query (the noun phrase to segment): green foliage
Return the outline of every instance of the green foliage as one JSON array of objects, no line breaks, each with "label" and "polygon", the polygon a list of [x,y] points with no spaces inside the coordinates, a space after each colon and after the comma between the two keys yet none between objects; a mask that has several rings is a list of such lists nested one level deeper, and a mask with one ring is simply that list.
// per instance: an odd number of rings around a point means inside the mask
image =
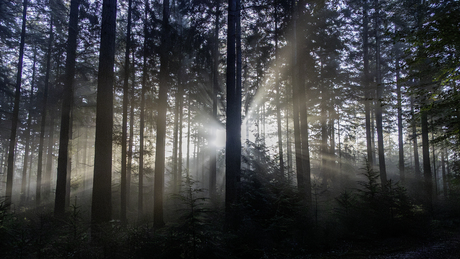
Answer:
[{"label": "green foliage", "polygon": [[408,195],[406,189],[398,184],[394,184],[391,180],[387,182],[386,186],[383,186],[378,182],[379,174],[373,171],[371,167],[367,166],[362,174],[366,179],[357,183],[362,187],[353,192],[346,191],[339,195],[335,200],[339,206],[335,211],[338,220],[343,223],[345,235],[353,238],[386,237],[405,235],[413,235],[418,234],[425,230],[423,226],[429,226],[428,222],[424,222],[424,217],[419,208]]}]

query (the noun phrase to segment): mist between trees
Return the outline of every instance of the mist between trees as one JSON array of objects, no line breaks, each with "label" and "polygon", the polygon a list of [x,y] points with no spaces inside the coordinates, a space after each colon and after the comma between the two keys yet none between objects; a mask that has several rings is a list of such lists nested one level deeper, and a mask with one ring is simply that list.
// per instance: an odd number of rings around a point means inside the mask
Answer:
[{"label": "mist between trees", "polygon": [[[338,247],[341,241],[351,242],[377,238],[441,234],[445,225],[458,227],[460,211],[459,159],[460,123],[459,65],[460,31],[460,3],[456,1],[405,1],[209,0],[205,1],[157,0],[0,0],[0,212],[1,244],[15,244],[4,251],[4,256],[26,255],[59,257],[70,252],[79,256],[108,257],[123,254],[138,258],[154,253],[167,258],[220,258],[227,254],[233,258],[279,256],[302,258]],[[46,231],[45,218],[54,226],[64,226],[60,232],[34,239],[31,230]],[[39,246],[44,239],[50,244],[67,244],[67,248]],[[23,226],[23,235],[13,231],[13,226]],[[117,251],[106,250],[113,244],[120,245]],[[94,248],[83,248],[85,243],[94,244]]]}]

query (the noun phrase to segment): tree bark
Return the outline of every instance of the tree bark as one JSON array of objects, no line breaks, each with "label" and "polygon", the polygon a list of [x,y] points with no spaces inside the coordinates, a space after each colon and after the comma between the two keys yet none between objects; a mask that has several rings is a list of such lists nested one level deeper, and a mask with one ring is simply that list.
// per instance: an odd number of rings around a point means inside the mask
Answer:
[{"label": "tree bark", "polygon": [[240,177],[241,165],[241,107],[240,103],[241,95],[241,89],[238,88],[238,84],[236,78],[236,31],[239,2],[238,0],[228,0],[228,20],[227,43],[227,102],[226,141],[226,189],[225,206],[226,218],[225,220],[227,229],[236,229],[237,223],[235,209],[238,199],[238,178]]},{"label": "tree bark", "polygon": [[127,120],[128,114],[129,92],[129,87],[130,63],[129,56],[130,58],[131,38],[131,18],[132,0],[128,0],[128,13],[127,30],[126,39],[125,62],[123,92],[123,106],[122,129],[122,136],[121,173],[121,188],[120,192],[121,198],[120,217],[121,223],[125,225],[127,222],[126,211],[127,213],[127,147]]},{"label": "tree bark", "polygon": [[284,180],[284,172],[285,174],[284,164],[283,143],[282,136],[281,111],[281,107],[280,96],[281,96],[280,89],[280,85],[279,80],[280,80],[278,63],[279,59],[278,54],[278,25],[279,21],[278,13],[277,8],[278,10],[278,0],[274,0],[275,16],[275,74],[275,78],[276,100],[276,107],[278,142],[279,164],[279,180]]},{"label": "tree bark", "polygon": [[365,1],[363,5],[363,75],[364,100],[365,108],[365,121],[366,135],[367,157],[367,163],[369,164],[370,168],[374,168],[374,164],[373,153],[374,153],[372,141],[371,114],[371,107],[372,101],[370,85],[369,66],[369,60],[368,28],[368,10],[367,1]]},{"label": "tree bark", "polygon": [[167,97],[169,78],[169,67],[168,63],[169,41],[169,0],[163,0],[163,15],[161,40],[160,67],[160,82],[158,100],[157,132],[156,141],[156,150],[154,184],[154,228],[158,229],[164,226],[163,209],[164,180],[165,166],[165,149],[166,127]]},{"label": "tree bark", "polygon": [[[219,85],[218,84],[219,70],[218,72],[219,62],[219,30],[220,8],[220,0],[217,0],[215,8],[216,8],[215,18],[213,50],[213,63],[212,78],[213,82],[212,97],[213,104],[212,109],[212,118],[214,121],[211,135],[215,142],[217,136],[217,130],[219,123],[217,116],[217,97]],[[209,191],[211,199],[215,200],[216,193],[217,155],[217,147],[211,144],[210,157],[210,166],[209,187]]]},{"label": "tree bark", "polygon": [[405,173],[405,169],[404,148],[404,144],[403,137],[404,139],[403,130],[402,107],[402,96],[401,89],[400,76],[399,55],[396,60],[396,73],[397,95],[397,108],[398,130],[398,139],[399,157],[399,161],[400,181],[404,186],[406,178]]},{"label": "tree bark", "polygon": [[423,162],[423,169],[425,184],[426,203],[430,211],[432,211],[433,188],[433,184],[431,168],[430,162],[429,145],[428,126],[427,111],[423,110],[421,112],[422,140]]},{"label": "tree bark", "polygon": [[411,112],[412,120],[411,124],[412,134],[414,158],[414,166],[415,176],[421,178],[421,174],[419,157],[418,146],[417,134],[416,125],[415,115],[414,106],[414,98],[412,95],[410,99],[411,105]]},{"label": "tree bark", "polygon": [[[30,142],[30,133],[32,118],[32,105],[33,101],[35,84],[36,68],[36,49],[34,49],[33,64],[32,72],[31,87],[30,95],[29,100],[30,100],[28,112],[27,124],[25,134],[26,139],[24,155],[23,168],[22,176],[21,181],[21,187],[20,204],[24,204],[26,200],[26,194],[27,176],[27,172],[29,156]],[[29,173],[31,172],[30,170]]]},{"label": "tree bark", "polygon": [[383,87],[381,78],[380,57],[380,47],[379,24],[379,0],[374,0],[376,10],[375,17],[375,27],[376,49],[376,73],[377,95],[377,100],[375,110],[376,124],[377,130],[378,146],[380,178],[382,186],[385,186],[387,182],[386,166],[385,159],[384,143],[383,130],[382,105]]},{"label": "tree bark", "polygon": [[[98,77],[97,97],[95,153],[91,218],[93,224],[98,224],[110,221],[112,217],[111,194],[112,156],[113,106],[114,63],[115,51],[116,22],[117,0],[103,0],[101,38]],[[95,234],[99,232],[96,229]]]},{"label": "tree bark", "polygon": [[10,139],[9,146],[8,159],[7,176],[7,180],[5,197],[5,201],[6,207],[10,205],[12,201],[12,195],[14,175],[14,164],[16,141],[17,130],[17,126],[19,119],[19,107],[21,91],[22,79],[23,61],[25,40],[27,17],[27,12],[28,0],[24,0],[23,5],[22,29],[21,32],[20,47],[18,63],[17,68],[18,68],[15,89],[15,95],[12,118],[12,123]]},{"label": "tree bark", "polygon": [[56,190],[54,214],[57,217],[61,217],[64,215],[66,206],[66,197],[69,190],[67,182],[70,174],[70,170],[68,170],[68,160],[70,159],[69,152],[71,133],[71,109],[73,98],[73,83],[75,75],[76,54],[78,30],[78,12],[80,0],[72,0],[71,3],[67,49],[66,67],[63,96],[61,121],[60,138],[57,179],[56,184]]}]

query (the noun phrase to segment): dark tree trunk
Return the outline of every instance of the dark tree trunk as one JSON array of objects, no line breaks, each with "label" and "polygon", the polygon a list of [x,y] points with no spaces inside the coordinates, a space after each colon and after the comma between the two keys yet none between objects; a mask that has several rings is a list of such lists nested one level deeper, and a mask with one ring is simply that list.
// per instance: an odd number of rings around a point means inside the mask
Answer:
[{"label": "dark tree trunk", "polygon": [[71,109],[73,98],[73,83],[75,75],[75,71],[78,27],[78,12],[80,0],[72,0],[71,5],[69,23],[69,27],[67,47],[66,70],[65,74],[61,121],[60,138],[57,179],[56,184],[56,192],[54,213],[56,217],[62,217],[64,214],[66,206],[66,197],[70,189],[68,189],[68,178],[70,171],[68,167],[68,163],[70,158],[69,153],[69,144],[71,137]]},{"label": "dark tree trunk", "polygon": [[17,126],[19,119],[19,107],[21,91],[22,79],[23,61],[25,40],[27,17],[27,12],[28,0],[24,0],[23,5],[22,30],[21,29],[20,49],[17,69],[18,67],[15,89],[15,95],[13,111],[12,118],[12,123],[10,139],[9,146],[8,159],[7,176],[7,180],[5,198],[5,203],[7,206],[11,204],[12,199],[12,195],[14,174],[14,164],[16,141],[17,130]]},{"label": "dark tree trunk", "polygon": [[54,136],[56,127],[55,122],[56,121],[54,117],[56,113],[54,110],[50,110],[49,122],[48,127],[48,139],[46,159],[46,167],[43,174],[43,191],[40,193],[43,193],[46,200],[50,197],[51,191],[51,187],[52,175],[56,172],[53,172],[54,153],[55,141]]},{"label": "dark tree trunk", "polygon": [[[291,66],[292,94],[293,112],[294,130],[294,141],[295,157],[296,171],[298,191],[302,196],[305,192],[305,181],[302,158],[302,149],[300,124],[299,111],[299,102],[306,99],[299,100],[299,96],[300,97],[298,84],[299,78],[299,74],[297,56],[297,10],[294,10],[293,15],[293,37],[291,49],[292,51],[292,57],[293,57]],[[292,2],[295,3],[295,0]]]},{"label": "dark tree trunk", "polygon": [[321,119],[320,117],[321,127],[321,171],[323,178],[323,188],[327,188],[328,181],[330,177],[329,178],[328,165],[328,159],[329,161],[328,155],[329,151],[327,143],[328,143],[328,124],[327,122],[328,118],[327,110],[328,112],[327,101],[328,96],[326,92],[326,87],[327,87],[324,83],[322,76],[323,72],[323,64],[321,60],[320,69],[320,88],[322,89],[321,94],[320,108],[321,110]]},{"label": "dark tree trunk", "polygon": [[280,90],[280,86],[279,79],[280,81],[279,72],[279,67],[278,60],[279,62],[278,53],[278,18],[279,20],[278,13],[278,0],[274,0],[275,16],[275,67],[275,78],[276,100],[276,107],[278,142],[279,164],[279,176],[280,180],[284,179],[284,170],[285,172],[284,165],[283,143],[282,136],[281,111],[280,94],[281,96]]},{"label": "dark tree trunk", "polygon": [[149,38],[147,23],[148,19],[149,7],[149,2],[145,0],[144,17],[144,31],[143,54],[143,60],[142,83],[141,97],[140,110],[140,136],[139,159],[139,167],[138,203],[138,217],[140,220],[143,215],[143,200],[144,190],[143,186],[144,174],[144,132],[145,124],[144,126],[145,118],[145,96],[147,89],[147,79],[148,75],[147,60],[147,45]]},{"label": "dark tree trunk", "polygon": [[128,159],[127,163],[126,186],[126,207],[130,209],[131,199],[131,192],[132,166],[133,155],[134,133],[134,123],[135,119],[134,115],[135,99],[135,74],[136,72],[134,68],[134,59],[135,61],[134,50],[132,56],[133,61],[132,78],[132,85],[130,93],[130,117],[129,134]]},{"label": "dark tree trunk", "polygon": [[191,129],[191,93],[189,90],[188,97],[188,102],[187,121],[187,147],[186,162],[186,166],[187,178],[189,178],[190,168],[190,147]]},{"label": "dark tree trunk", "polygon": [[121,223],[125,225],[127,222],[126,211],[127,213],[127,147],[127,122],[128,112],[129,94],[129,90],[130,60],[129,62],[131,43],[131,18],[132,0],[128,0],[128,11],[127,34],[126,39],[125,62],[123,92],[123,106],[122,129],[122,143],[121,147],[122,151],[121,158],[121,188],[120,192],[121,198],[120,217]]},{"label": "dark tree trunk", "polygon": [[448,196],[447,180],[446,167],[446,150],[447,149],[443,148],[441,150],[441,164],[442,170],[443,188],[443,194],[444,198],[447,198]]},{"label": "dark tree trunk", "polygon": [[156,147],[154,191],[154,228],[158,229],[164,226],[163,211],[164,176],[165,170],[165,149],[166,127],[167,97],[169,78],[168,60],[169,40],[169,0],[163,0],[163,10],[162,33],[161,39],[160,68],[160,82],[158,100],[157,134],[156,139]]},{"label": "dark tree trunk", "polygon": [[365,113],[366,141],[367,149],[367,162],[372,169],[374,166],[374,160],[373,153],[374,153],[372,140],[371,115],[371,106],[372,102],[371,91],[369,83],[370,82],[369,69],[369,59],[368,32],[368,10],[367,1],[365,1],[363,5],[363,75],[364,73],[363,80],[364,95]]},{"label": "dark tree trunk", "polygon": [[[50,22],[50,26],[48,48],[46,67],[45,81],[43,99],[43,106],[41,115],[40,132],[39,144],[38,165],[37,171],[36,194],[36,202],[38,206],[41,201],[42,174],[43,158],[44,140],[46,121],[47,115],[48,101],[49,81],[51,66],[52,45],[54,40],[53,25],[54,18],[52,14]],[[50,186],[49,179],[47,182],[47,176],[51,174],[50,169],[47,168],[45,175],[45,183],[43,187],[46,198],[50,188],[47,188]],[[49,124],[50,132],[52,132],[50,128],[54,126],[54,119],[52,117],[52,123]]]},{"label": "dark tree trunk", "polygon": [[[24,155],[23,168],[22,176],[21,181],[21,189],[20,204],[24,204],[26,200],[26,194],[27,176],[27,172],[29,156],[30,142],[30,131],[32,123],[32,107],[35,84],[36,68],[36,49],[34,49],[33,64],[31,84],[31,88],[29,100],[30,100],[28,112],[27,124],[25,134],[26,139]],[[29,173],[31,172],[30,170]]]},{"label": "dark tree trunk", "polygon": [[[305,58],[296,61],[296,65],[294,68],[297,74],[296,85],[293,87],[298,89],[298,95],[295,97],[298,98],[300,121],[301,160],[302,166],[302,174],[304,189],[302,194],[308,207],[311,206],[312,201],[311,190],[311,168],[310,163],[308,123],[306,90],[304,70],[306,66],[305,64],[305,60],[309,54],[305,54]],[[304,34],[300,25],[295,27],[297,37],[296,38],[296,47],[295,45],[297,56],[304,52]],[[301,0],[298,4],[297,17],[294,19],[299,19],[299,21],[304,21],[305,15],[305,2]]]},{"label": "dark tree trunk", "polygon": [[405,172],[404,146],[403,139],[404,138],[403,131],[402,107],[402,99],[400,79],[400,75],[399,56],[396,60],[396,66],[397,100],[397,107],[398,129],[398,138],[399,158],[399,162],[400,180],[402,184],[404,184],[406,179]]},{"label": "dark tree trunk", "polygon": [[430,211],[432,211],[433,188],[433,184],[431,168],[430,162],[429,145],[428,126],[427,111],[422,109],[421,114],[422,140],[423,162],[423,169],[425,184],[426,203]]},{"label": "dark tree trunk", "polygon": [[179,90],[178,88],[175,97],[174,117],[173,134],[173,143],[172,164],[173,168],[172,169],[172,178],[173,176],[172,185],[172,189],[173,193],[178,193],[180,182],[177,180],[179,179],[178,172],[178,152],[179,130],[179,111],[180,105]]},{"label": "dark tree trunk", "polygon": [[[113,108],[114,61],[115,53],[116,20],[117,0],[103,0],[101,38],[98,77],[96,127],[95,152],[93,184],[92,205],[91,215],[92,223],[96,225],[102,223],[110,221],[112,217],[111,194],[112,156]],[[94,234],[98,233],[97,228]]]},{"label": "dark tree trunk", "polygon": [[[219,125],[217,115],[217,97],[219,85],[218,84],[218,80],[219,74],[218,70],[219,62],[219,30],[220,8],[220,0],[216,0],[215,26],[214,28],[213,57],[213,66],[212,75],[213,85],[212,94],[213,92],[212,99],[213,104],[212,111],[212,119],[215,120],[213,124],[215,125],[212,129],[212,138],[217,139],[217,129]],[[211,145],[210,156],[210,166],[209,187],[209,191],[211,199],[214,199],[216,194],[216,184],[217,162],[217,149],[215,145]]]},{"label": "dark tree trunk", "polygon": [[383,129],[382,106],[383,87],[381,78],[380,57],[380,47],[379,24],[379,1],[375,0],[375,11],[376,9],[375,18],[375,27],[376,49],[376,73],[377,95],[377,100],[375,108],[375,112],[377,132],[378,144],[379,164],[380,178],[382,186],[385,186],[387,181],[386,166],[385,159],[384,144]]},{"label": "dark tree trunk", "polygon": [[414,98],[412,95],[410,99],[411,105],[411,110],[412,122],[411,124],[412,134],[414,157],[414,166],[415,176],[421,178],[420,162],[419,159],[418,145],[416,125],[415,113],[414,108]]},{"label": "dark tree trunk", "polygon": [[233,229],[237,227],[237,223],[235,209],[238,199],[238,180],[240,176],[241,166],[241,104],[241,91],[236,79],[236,34],[237,18],[239,11],[237,8],[239,0],[228,0],[228,20],[227,43],[227,103],[226,142],[226,195],[225,199],[226,213],[226,228]]},{"label": "dark tree trunk", "polygon": [[72,153],[73,145],[73,127],[74,129],[73,120],[73,92],[71,96],[70,107],[69,125],[68,148],[67,170],[66,177],[65,199],[65,206],[66,208],[70,206],[71,178],[72,167],[72,163],[73,157],[72,158],[73,151]]}]

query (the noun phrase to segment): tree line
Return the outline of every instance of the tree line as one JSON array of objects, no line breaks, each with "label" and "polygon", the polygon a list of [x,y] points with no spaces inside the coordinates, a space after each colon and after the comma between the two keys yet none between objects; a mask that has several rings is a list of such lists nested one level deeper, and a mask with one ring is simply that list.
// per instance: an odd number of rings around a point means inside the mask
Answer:
[{"label": "tree line", "polygon": [[[459,21],[456,13],[460,7],[458,1],[384,1],[232,0],[226,1],[92,0],[0,0],[0,101],[1,131],[0,177],[5,205],[18,210],[52,210],[58,219],[68,213],[73,199],[88,207],[93,228],[116,219],[122,223],[152,221],[154,230],[164,228],[178,203],[172,198],[195,186],[209,203],[224,208],[225,229],[237,230],[245,223],[245,206],[269,195],[284,197],[291,191],[296,203],[313,218],[331,206],[351,207],[349,191],[361,186],[370,196],[378,187],[383,197],[395,197],[406,193],[429,214],[433,215],[441,201],[459,201],[458,171],[459,109],[458,77]],[[262,187],[274,188],[268,195]]]}]

